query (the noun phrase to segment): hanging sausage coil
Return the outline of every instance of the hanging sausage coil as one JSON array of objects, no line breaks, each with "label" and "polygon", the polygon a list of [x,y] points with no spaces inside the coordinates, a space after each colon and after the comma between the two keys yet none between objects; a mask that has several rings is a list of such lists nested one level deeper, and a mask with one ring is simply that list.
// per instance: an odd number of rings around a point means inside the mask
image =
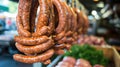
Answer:
[{"label": "hanging sausage coil", "polygon": [[[52,21],[53,16],[50,16],[50,15],[51,10],[49,9],[53,7],[47,4],[51,1],[45,0],[20,0],[18,10],[17,21],[17,25],[19,36],[15,36],[16,46],[19,51],[25,54],[25,55],[20,54],[16,54],[12,57],[17,61],[27,63],[44,62],[46,62],[50,57],[54,54],[54,50],[51,48],[54,44],[54,40],[52,39],[50,35],[51,35],[52,29],[50,32],[50,28],[53,28],[53,24],[51,27],[51,23],[53,23],[53,19]],[[34,31],[35,25],[35,21],[37,9],[40,4],[40,10],[39,15],[37,20],[36,31]]]},{"label": "hanging sausage coil", "polygon": [[[19,0],[18,13],[16,18],[17,30],[19,35],[14,37],[14,39],[16,42],[16,44],[15,44],[18,50],[24,54],[14,54],[13,57],[15,60],[20,62],[27,63],[32,63],[41,62],[45,64],[49,64],[50,62],[50,58],[55,54],[53,53],[60,54],[59,50],[60,51],[63,51],[63,49],[69,49],[71,45],[72,44],[76,41],[77,43],[77,39],[78,35],[83,33],[87,31],[86,30],[88,26],[88,19],[86,19],[86,16],[82,16],[81,12],[78,12],[76,11],[80,9],[75,10],[67,5],[66,3],[59,0]],[[37,17],[37,15],[38,7],[40,10]],[[80,29],[84,30],[85,28],[85,31],[80,31]]]}]

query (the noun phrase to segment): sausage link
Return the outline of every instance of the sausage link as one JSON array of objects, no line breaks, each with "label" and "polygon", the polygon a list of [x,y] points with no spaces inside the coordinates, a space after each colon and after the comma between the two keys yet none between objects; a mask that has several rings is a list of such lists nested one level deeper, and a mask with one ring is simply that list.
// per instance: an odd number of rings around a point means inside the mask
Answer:
[{"label": "sausage link", "polygon": [[55,54],[62,55],[66,52],[65,51],[61,49],[56,49],[55,52]]},{"label": "sausage link", "polygon": [[22,14],[22,9],[23,11],[22,7],[24,6],[24,0],[19,0],[18,9],[18,14],[21,18]]},{"label": "sausage link", "polygon": [[86,33],[89,26],[89,24],[88,17],[83,13],[84,24],[83,33],[84,35]]},{"label": "sausage link", "polygon": [[[40,30],[42,27],[47,25],[49,17],[50,11],[49,10],[49,6],[47,2],[47,0],[38,0],[40,5],[40,10],[37,23],[36,28],[36,32],[34,33],[38,35],[38,36],[42,35],[38,33],[41,33],[41,30]],[[45,31],[43,32],[45,32],[49,31],[47,30]]]},{"label": "sausage link", "polygon": [[75,32],[76,32],[77,24],[77,18],[75,12],[74,13],[73,8],[71,8],[72,16],[73,14],[72,19],[72,31]]},{"label": "sausage link", "polygon": [[66,17],[66,26],[65,26],[67,33],[70,29],[70,24],[69,19],[70,21],[70,15],[68,11],[66,2],[62,2],[62,6],[63,5]]},{"label": "sausage link", "polygon": [[70,7],[65,4],[67,8],[69,15],[69,20],[68,18],[69,24],[69,30],[72,31],[72,19],[73,15]]},{"label": "sausage link", "polygon": [[57,27],[55,31],[57,32],[55,33],[62,33],[60,32],[65,31],[65,29],[64,29],[66,25],[66,18],[64,8],[61,3],[60,0],[52,0],[52,1],[54,5],[57,9],[59,16],[59,22]]},{"label": "sausage link", "polygon": [[83,28],[84,30],[83,26],[84,28],[84,22],[83,15],[82,11],[78,10],[80,9],[74,8],[74,10],[77,15],[77,26],[78,24],[77,29],[78,34],[84,33],[83,32]]},{"label": "sausage link", "polygon": [[68,50],[70,50],[71,46],[71,44],[65,44],[66,47],[64,47]]},{"label": "sausage link", "polygon": [[72,37],[63,37],[62,39],[57,42],[60,44],[64,43],[71,44],[72,44],[72,41],[73,43],[75,39]]},{"label": "sausage link", "polygon": [[32,1],[33,0],[24,0],[24,7],[22,7],[23,9],[22,13],[22,17],[20,18],[22,18],[23,26],[25,30],[30,31],[30,12]]},{"label": "sausage link", "polygon": [[57,49],[62,49],[66,47],[65,44],[61,44],[59,45],[55,45],[54,47],[55,51]]},{"label": "sausage link", "polygon": [[23,28],[22,22],[20,16],[17,15],[16,19],[17,31],[18,29],[18,34],[22,36],[29,37],[31,36],[31,33]]},{"label": "sausage link", "polygon": [[77,16],[77,33],[78,31],[81,26],[80,25],[82,24],[78,21],[80,20],[79,13],[80,11],[78,10],[80,9],[74,8],[73,9]]},{"label": "sausage link", "polygon": [[50,48],[54,45],[54,41],[50,39],[51,40],[49,40],[46,42],[38,45],[32,46],[27,46],[17,43],[16,44],[17,49],[21,52],[31,54],[40,53],[44,51],[49,49]]},{"label": "sausage link", "polygon": [[37,33],[33,33],[32,36],[37,37],[39,35],[44,35],[48,34],[49,29],[50,30],[48,26],[44,26],[40,28],[42,29],[38,30],[41,32]]},{"label": "sausage link", "polygon": [[48,59],[52,57],[54,53],[54,50],[52,49],[50,49],[45,52],[36,56],[28,56],[20,54],[17,54],[13,55],[14,60],[25,63],[30,63],[28,64],[38,62],[43,62]]},{"label": "sausage link", "polygon": [[27,37],[31,36],[31,33],[28,31],[24,29],[21,17],[22,15],[23,8],[24,4],[24,0],[19,0],[18,10],[18,14],[16,18],[16,22],[18,33],[19,35]]},{"label": "sausage link", "polygon": [[49,40],[50,39],[46,36],[33,37],[25,37],[19,36],[15,36],[14,39],[15,41],[21,44],[26,45],[37,45],[45,42]]},{"label": "sausage link", "polygon": [[64,31],[55,36],[55,40],[57,41],[61,39],[65,36],[65,32]]},{"label": "sausage link", "polygon": [[35,24],[35,20],[37,15],[37,11],[39,4],[38,0],[32,0],[32,3],[30,16],[30,32],[34,33],[32,32],[34,32]]},{"label": "sausage link", "polygon": [[66,43],[67,37],[65,35],[63,38],[57,41],[59,45],[60,44]]},{"label": "sausage link", "polygon": [[51,34],[52,34],[55,28],[55,17],[53,5],[52,0],[48,0],[50,12],[52,12],[50,14],[49,25],[48,25],[50,30],[48,31],[50,35]]},{"label": "sausage link", "polygon": [[66,42],[66,43],[71,44],[76,40],[72,37],[67,37]]},{"label": "sausage link", "polygon": [[68,11],[69,15],[68,19],[69,25],[69,31],[71,31],[72,25],[71,21],[72,13],[69,6],[66,4],[65,5]]},{"label": "sausage link", "polygon": [[78,31],[80,35],[81,34],[83,33],[84,25],[83,12],[81,10],[79,14],[80,18],[79,16],[79,21],[81,24],[81,29],[80,27]]},{"label": "sausage link", "polygon": [[65,36],[70,37],[74,34],[73,33],[72,31],[68,31],[65,35]]},{"label": "sausage link", "polygon": [[46,64],[50,64],[51,62],[51,60],[49,59],[43,62],[42,63],[46,65]]}]

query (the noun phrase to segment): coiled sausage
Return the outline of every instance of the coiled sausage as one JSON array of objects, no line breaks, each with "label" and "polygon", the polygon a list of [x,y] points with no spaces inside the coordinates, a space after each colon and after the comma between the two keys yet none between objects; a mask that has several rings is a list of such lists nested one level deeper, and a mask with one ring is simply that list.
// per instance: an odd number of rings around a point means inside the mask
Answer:
[{"label": "coiled sausage", "polygon": [[38,45],[32,46],[27,46],[17,43],[16,44],[17,49],[21,52],[31,54],[40,53],[50,48],[54,45],[54,41],[50,39],[51,40],[49,40],[46,42]]},{"label": "coiled sausage", "polygon": [[61,0],[52,0],[52,1],[54,5],[57,9],[59,16],[59,22],[57,27],[55,31],[56,31],[57,34],[63,32],[61,31],[65,31],[65,29],[64,29],[66,24],[66,20],[65,13],[64,9],[60,1]]},{"label": "coiled sausage", "polygon": [[[38,35],[36,36],[44,35],[44,33],[42,35],[41,32],[47,32],[49,29],[47,29],[43,31],[41,31],[41,29],[42,27],[47,25],[49,17],[50,11],[49,10],[49,6],[47,2],[47,0],[37,0],[39,1],[40,9],[40,10],[37,22],[36,28],[36,32],[34,34]],[[45,33],[45,34],[46,34],[47,33]]]},{"label": "coiled sausage", "polygon": [[52,49],[50,49],[45,52],[36,56],[28,56],[20,54],[14,54],[13,56],[14,60],[25,63],[29,63],[30,65],[30,63],[41,62],[45,62],[43,61],[47,60],[53,56],[54,52],[54,50]]},{"label": "coiled sausage", "polygon": [[24,0],[23,4],[24,2],[24,7],[22,7],[23,11],[22,9],[22,16],[21,16],[24,29],[28,31],[30,31],[30,10],[31,8],[32,0]]},{"label": "coiled sausage", "polygon": [[49,40],[50,39],[46,36],[33,37],[25,37],[19,36],[15,36],[14,39],[15,41],[21,44],[26,45],[37,45],[45,42]]}]

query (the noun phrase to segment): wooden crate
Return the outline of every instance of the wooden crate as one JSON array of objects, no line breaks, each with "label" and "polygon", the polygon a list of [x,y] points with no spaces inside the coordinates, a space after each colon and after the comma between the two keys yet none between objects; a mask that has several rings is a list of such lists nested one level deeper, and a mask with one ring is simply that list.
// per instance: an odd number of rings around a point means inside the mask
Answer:
[{"label": "wooden crate", "polygon": [[120,67],[120,56],[116,49],[113,47],[113,56],[114,54],[113,58],[114,56],[115,65],[116,67]]},{"label": "wooden crate", "polygon": [[115,67],[120,67],[120,56],[116,49],[114,48],[116,47],[109,47],[111,46],[107,47],[102,47],[96,46],[95,45],[96,49],[101,50],[103,50],[104,56],[110,59],[111,60],[113,60],[115,64]]}]

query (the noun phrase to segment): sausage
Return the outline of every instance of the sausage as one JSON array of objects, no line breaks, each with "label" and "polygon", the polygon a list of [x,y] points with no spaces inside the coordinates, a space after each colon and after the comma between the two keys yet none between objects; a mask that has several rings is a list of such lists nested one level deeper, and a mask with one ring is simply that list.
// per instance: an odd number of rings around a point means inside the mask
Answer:
[{"label": "sausage", "polygon": [[72,19],[73,15],[70,7],[66,5],[69,15],[69,19],[68,20],[70,24],[69,26],[69,28],[70,26],[69,31],[72,31]]},{"label": "sausage", "polygon": [[50,39],[46,36],[33,37],[25,37],[19,36],[15,36],[14,39],[15,41],[21,44],[26,45],[37,45],[45,42],[49,40]]},{"label": "sausage", "polygon": [[20,0],[19,3],[18,10],[18,14],[16,18],[16,22],[18,33],[18,34],[22,36],[29,37],[31,36],[31,33],[29,31],[25,30],[23,26],[22,19],[21,19],[23,8],[22,10],[24,3],[23,5],[24,0]]},{"label": "sausage", "polygon": [[39,34],[39,36],[42,35],[46,35],[50,29],[48,26],[44,26],[40,28],[42,29],[38,30],[41,32],[37,33],[33,33],[32,36],[37,37]]},{"label": "sausage", "polygon": [[83,13],[84,24],[83,33],[84,35],[86,33],[89,26],[89,24],[88,17]]},{"label": "sausage", "polygon": [[45,62],[43,61],[47,60],[53,56],[54,52],[54,50],[52,49],[50,49],[45,52],[36,56],[28,56],[20,54],[14,54],[13,56],[14,60],[25,63],[29,63],[30,65],[30,63],[41,62]]},{"label": "sausage", "polygon": [[55,54],[60,55],[62,55],[66,52],[64,50],[60,49],[56,49],[55,52]]},{"label": "sausage", "polygon": [[23,8],[22,12],[22,16],[21,16],[24,29],[28,31],[30,31],[30,12],[32,1],[33,0],[24,0],[24,7],[21,8]]},{"label": "sausage", "polygon": [[65,48],[68,50],[70,50],[71,46],[71,44],[65,44]]},{"label": "sausage", "polygon": [[81,28],[78,29],[79,34],[82,34],[83,33],[84,25],[83,13],[84,12],[80,11],[79,16],[79,21],[81,24]]},{"label": "sausage", "polygon": [[61,39],[65,36],[65,31],[62,31],[62,32],[55,36],[55,40],[57,41]]},{"label": "sausage", "polygon": [[66,42],[66,43],[71,44],[76,40],[72,37],[67,37]]},{"label": "sausage", "polygon": [[65,44],[61,44],[59,45],[55,45],[54,48],[55,50],[60,49],[62,49],[66,47],[66,45]]},{"label": "sausage", "polygon": [[71,47],[71,44],[61,44],[59,45],[55,45],[54,48],[56,50],[62,49],[66,48],[68,51]]},{"label": "sausage", "polygon": [[[47,25],[49,17],[50,11],[49,10],[49,6],[47,2],[47,0],[38,0],[39,2],[40,7],[40,11],[38,17],[36,28],[36,30],[35,34],[37,34],[37,36],[43,35],[45,35],[40,33],[43,32],[42,30],[41,32],[41,29],[42,27]],[[44,30],[44,32],[45,32],[49,31],[47,30],[48,29]]]},{"label": "sausage", "polygon": [[71,8],[72,16],[72,21],[71,19],[72,23],[72,27],[71,27],[73,32],[76,32],[77,24],[77,20],[75,12],[74,13],[73,8]]},{"label": "sausage", "polygon": [[67,31],[70,31],[71,25],[71,14],[69,10],[68,5],[67,6],[66,2],[62,2],[62,3],[64,7],[66,12],[66,17],[67,15],[66,20],[67,18],[66,22],[67,24],[66,23]]},{"label": "sausage", "polygon": [[49,59],[43,62],[42,63],[46,65],[46,64],[50,64],[51,62],[51,60]]},{"label": "sausage", "polygon": [[68,18],[69,16],[67,8],[65,5],[66,3],[61,1],[62,6],[64,10],[65,14],[64,13],[65,17],[64,16],[65,20],[66,23],[64,28],[65,32],[68,32],[69,30],[69,25]]},{"label": "sausage", "polygon": [[37,14],[37,9],[39,5],[39,4],[38,0],[32,0],[32,3],[30,15],[30,33],[31,31],[33,34],[35,26],[35,21]]},{"label": "sausage", "polygon": [[73,37],[68,37],[64,36],[63,38],[57,41],[57,43],[62,44],[62,43],[66,43],[73,44],[71,43],[75,40],[74,39]]},{"label": "sausage", "polygon": [[73,9],[77,16],[77,31],[79,34],[79,30],[82,26],[81,22],[81,18],[79,14],[80,12],[80,10],[76,8],[73,8]]},{"label": "sausage", "polygon": [[30,54],[40,53],[50,48],[54,45],[54,41],[50,39],[51,40],[49,40],[46,42],[38,45],[32,46],[27,46],[17,43],[16,44],[17,49],[21,52],[25,53]]},{"label": "sausage", "polygon": [[70,37],[74,34],[73,33],[72,31],[68,31],[65,35],[65,36]]},{"label": "sausage", "polygon": [[17,15],[16,20],[16,22],[18,33],[20,36],[29,37],[31,36],[31,33],[23,28],[22,22],[20,17],[21,16]]},{"label": "sausage", "polygon": [[52,0],[52,1],[54,5],[57,9],[59,16],[59,22],[57,28],[56,27],[55,31],[57,34],[63,32],[61,31],[65,31],[64,27],[66,26],[66,20],[64,8],[61,3],[60,0]]},{"label": "sausage", "polygon": [[64,37],[56,42],[60,43],[59,44],[65,43],[67,39],[66,35],[65,37]]},{"label": "sausage", "polygon": [[19,0],[18,9],[18,14],[21,18],[22,14],[22,9],[23,11],[22,7],[24,6],[24,0]]},{"label": "sausage", "polygon": [[51,13],[50,14],[49,24],[48,25],[50,30],[48,31],[50,35],[51,34],[54,32],[55,26],[55,16],[54,9],[53,5],[52,0],[48,0],[49,2],[48,1],[49,5],[49,8]]}]

